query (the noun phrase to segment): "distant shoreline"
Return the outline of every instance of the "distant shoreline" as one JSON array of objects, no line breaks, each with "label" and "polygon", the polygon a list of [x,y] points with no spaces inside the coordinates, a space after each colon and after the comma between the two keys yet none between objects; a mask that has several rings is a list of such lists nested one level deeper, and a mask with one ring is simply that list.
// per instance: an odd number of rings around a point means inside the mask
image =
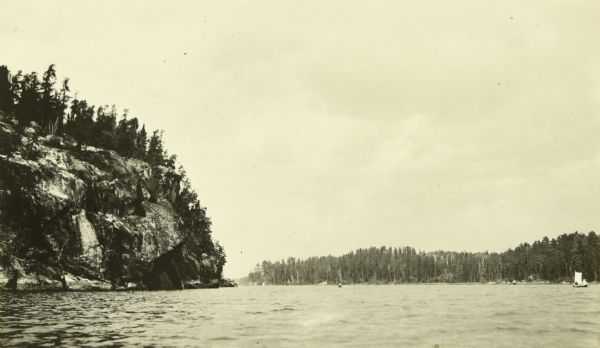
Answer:
[{"label": "distant shoreline", "polygon": [[[346,283],[342,283],[342,286],[358,285],[367,286],[375,286],[396,285],[400,286],[409,285],[421,285],[425,286],[430,285],[482,285],[499,286],[506,285],[504,286],[543,285],[551,285],[572,286],[572,283],[565,283],[541,281],[534,282],[518,282],[514,284],[510,282],[489,283],[475,282],[441,282],[419,283]],[[329,284],[265,284],[264,286],[278,286],[278,287],[285,286],[337,286],[337,283],[333,283]],[[239,284],[240,286],[257,287],[263,286],[260,284]],[[600,282],[590,282],[589,285],[600,284]]]},{"label": "distant shoreline", "polygon": [[314,256],[306,258],[298,258],[290,257],[272,262],[267,260],[257,263],[253,270],[245,277],[244,282],[259,284],[287,284],[332,282],[380,283],[384,284],[403,283],[465,283],[469,282],[484,283],[543,282],[568,283],[573,282],[575,273],[581,273],[583,278],[589,283],[600,280],[600,265],[597,261],[597,257],[600,253],[600,236],[591,231],[586,234],[577,232],[559,235],[555,238],[546,237],[532,243],[521,243],[513,249],[508,249],[503,252],[461,252],[440,250],[427,252],[409,246],[399,247],[388,246],[361,248],[350,251],[338,256]]}]

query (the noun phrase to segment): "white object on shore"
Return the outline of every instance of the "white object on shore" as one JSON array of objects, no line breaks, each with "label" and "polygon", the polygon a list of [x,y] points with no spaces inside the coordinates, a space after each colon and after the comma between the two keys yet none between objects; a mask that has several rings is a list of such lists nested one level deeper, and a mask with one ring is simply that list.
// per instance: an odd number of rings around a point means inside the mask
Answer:
[{"label": "white object on shore", "polygon": [[575,272],[573,287],[587,287],[588,285],[587,281],[584,279],[582,279],[582,273],[580,272]]}]

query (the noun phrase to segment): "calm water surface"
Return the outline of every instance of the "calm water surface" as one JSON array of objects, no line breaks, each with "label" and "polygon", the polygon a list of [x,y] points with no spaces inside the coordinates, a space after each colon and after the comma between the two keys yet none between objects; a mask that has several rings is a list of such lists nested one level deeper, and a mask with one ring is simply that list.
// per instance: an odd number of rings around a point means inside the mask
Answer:
[{"label": "calm water surface", "polygon": [[209,290],[189,290],[169,292],[35,293],[4,293],[0,295],[1,317],[1,346],[15,346],[24,344],[78,346],[84,345],[129,346],[240,346],[244,347],[317,346],[375,346],[460,347],[600,347],[600,286],[579,289],[557,285],[403,285],[368,286],[357,285],[340,288],[332,286],[300,286],[244,287]]}]

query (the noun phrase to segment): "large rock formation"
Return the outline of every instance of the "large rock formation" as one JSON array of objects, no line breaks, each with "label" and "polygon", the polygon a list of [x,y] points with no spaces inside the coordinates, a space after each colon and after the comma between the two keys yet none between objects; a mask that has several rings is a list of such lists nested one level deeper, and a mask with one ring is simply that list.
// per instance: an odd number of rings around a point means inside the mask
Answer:
[{"label": "large rock formation", "polygon": [[141,160],[122,157],[115,152],[86,146],[76,146],[72,140],[51,135],[41,136],[34,125],[18,132],[10,121],[0,121],[0,282],[4,282],[7,289],[24,290],[145,288],[150,289],[180,289],[188,287],[213,287],[226,283],[221,276],[224,259],[222,248],[211,241],[210,221],[199,206],[195,208],[201,218],[193,220],[185,217],[186,203],[180,200],[182,176],[174,169],[161,166],[152,166]]}]

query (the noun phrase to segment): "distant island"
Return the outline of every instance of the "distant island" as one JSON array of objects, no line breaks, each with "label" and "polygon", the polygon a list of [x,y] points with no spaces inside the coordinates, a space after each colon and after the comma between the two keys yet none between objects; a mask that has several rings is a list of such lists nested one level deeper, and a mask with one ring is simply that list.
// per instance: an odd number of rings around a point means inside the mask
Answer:
[{"label": "distant island", "polygon": [[531,244],[525,243],[501,253],[479,252],[475,253],[467,252],[438,251],[430,252],[418,251],[411,247],[374,247],[353,251],[341,256],[312,257],[305,259],[290,258],[276,262],[264,261],[257,265],[244,281],[255,284],[285,285],[290,284],[349,283],[353,284],[366,283],[374,284],[421,283],[511,282],[515,280],[522,281],[571,282],[575,271],[583,272],[584,277],[589,281],[599,281],[600,269],[600,238],[594,231],[587,234],[576,233],[564,234],[552,239],[544,238]]},{"label": "distant island", "polygon": [[6,66],[0,66],[0,285],[9,290],[68,290],[173,289],[232,286],[232,282],[223,279],[222,270],[226,260],[223,247],[212,240],[210,221],[182,167],[177,168],[175,155],[169,156],[163,146],[162,133],[155,130],[150,136],[136,117],[130,117],[127,109],[119,116],[116,107],[106,105],[97,107],[70,93],[69,80],[64,80],[57,89],[55,65],[50,65],[41,78],[35,73],[11,73]]}]

